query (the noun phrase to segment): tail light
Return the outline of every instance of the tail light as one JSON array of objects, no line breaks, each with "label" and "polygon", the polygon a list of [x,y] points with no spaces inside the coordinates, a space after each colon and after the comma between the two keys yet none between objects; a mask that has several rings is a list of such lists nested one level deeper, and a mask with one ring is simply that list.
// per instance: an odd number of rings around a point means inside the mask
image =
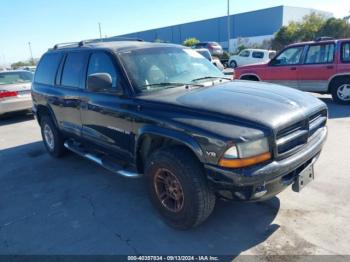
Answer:
[{"label": "tail light", "polygon": [[12,97],[16,97],[18,94],[18,92],[14,91],[12,91],[0,90],[0,99],[5,98]]}]

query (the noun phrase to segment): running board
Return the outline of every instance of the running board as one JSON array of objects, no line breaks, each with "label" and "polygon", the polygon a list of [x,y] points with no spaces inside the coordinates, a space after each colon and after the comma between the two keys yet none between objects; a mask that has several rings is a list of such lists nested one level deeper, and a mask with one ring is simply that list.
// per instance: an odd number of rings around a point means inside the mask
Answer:
[{"label": "running board", "polygon": [[121,166],[111,160],[102,158],[90,152],[89,152],[83,147],[79,144],[71,140],[67,140],[64,144],[65,147],[71,151],[79,155],[80,156],[90,160],[96,163],[115,174],[125,177],[130,178],[139,178],[143,175],[125,169]]}]

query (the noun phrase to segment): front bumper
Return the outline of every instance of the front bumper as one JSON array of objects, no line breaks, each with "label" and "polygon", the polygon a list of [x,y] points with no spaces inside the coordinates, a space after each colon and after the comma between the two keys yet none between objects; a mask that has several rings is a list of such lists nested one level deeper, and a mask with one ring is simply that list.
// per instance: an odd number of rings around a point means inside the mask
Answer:
[{"label": "front bumper", "polygon": [[294,182],[297,175],[307,166],[311,163],[316,161],[320,154],[327,137],[327,128],[325,127],[318,131],[318,134],[299,152],[283,160],[274,160],[269,162],[246,168],[238,169],[227,169],[210,165],[205,165],[206,173],[211,185],[220,196],[229,199],[237,199],[245,201],[255,201],[268,199],[276,195]]},{"label": "front bumper", "polygon": [[23,97],[18,97],[2,100],[0,102],[0,114],[2,114],[19,111],[26,110],[30,110],[32,107],[32,101],[31,96],[27,96]]}]

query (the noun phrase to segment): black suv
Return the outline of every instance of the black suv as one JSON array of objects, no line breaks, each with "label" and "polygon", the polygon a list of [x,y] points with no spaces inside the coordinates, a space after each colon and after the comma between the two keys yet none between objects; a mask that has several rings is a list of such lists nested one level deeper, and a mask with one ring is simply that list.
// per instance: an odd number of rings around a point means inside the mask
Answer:
[{"label": "black suv", "polygon": [[40,125],[46,150],[54,157],[60,157],[68,149],[99,164],[116,174],[131,178],[146,177],[151,200],[166,222],[175,228],[187,229],[202,223],[212,212],[217,197],[245,201],[265,200],[274,196],[291,184],[297,192],[314,178],[313,165],[320,153],[326,138],[327,106],[313,96],[288,88],[271,84],[246,81],[231,81],[206,59],[193,50],[181,46],[120,39],[104,39],[57,45],[42,56],[32,85],[33,110]]}]

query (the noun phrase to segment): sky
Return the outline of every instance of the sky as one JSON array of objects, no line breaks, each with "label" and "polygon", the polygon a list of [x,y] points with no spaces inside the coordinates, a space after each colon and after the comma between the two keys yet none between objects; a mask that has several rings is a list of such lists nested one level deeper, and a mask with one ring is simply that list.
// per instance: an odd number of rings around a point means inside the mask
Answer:
[{"label": "sky", "polygon": [[[166,26],[227,15],[227,0],[106,0],[61,0],[57,1],[37,0],[0,0],[0,65],[30,59],[30,54],[28,45],[30,41],[34,57],[37,58],[56,43],[64,42],[77,41],[84,39],[99,38],[98,23],[101,23],[103,36],[112,36]],[[230,6],[231,14],[244,12],[281,5],[315,8],[333,13],[337,17],[344,17],[350,13],[350,0],[344,0],[240,0],[230,0]]]}]

